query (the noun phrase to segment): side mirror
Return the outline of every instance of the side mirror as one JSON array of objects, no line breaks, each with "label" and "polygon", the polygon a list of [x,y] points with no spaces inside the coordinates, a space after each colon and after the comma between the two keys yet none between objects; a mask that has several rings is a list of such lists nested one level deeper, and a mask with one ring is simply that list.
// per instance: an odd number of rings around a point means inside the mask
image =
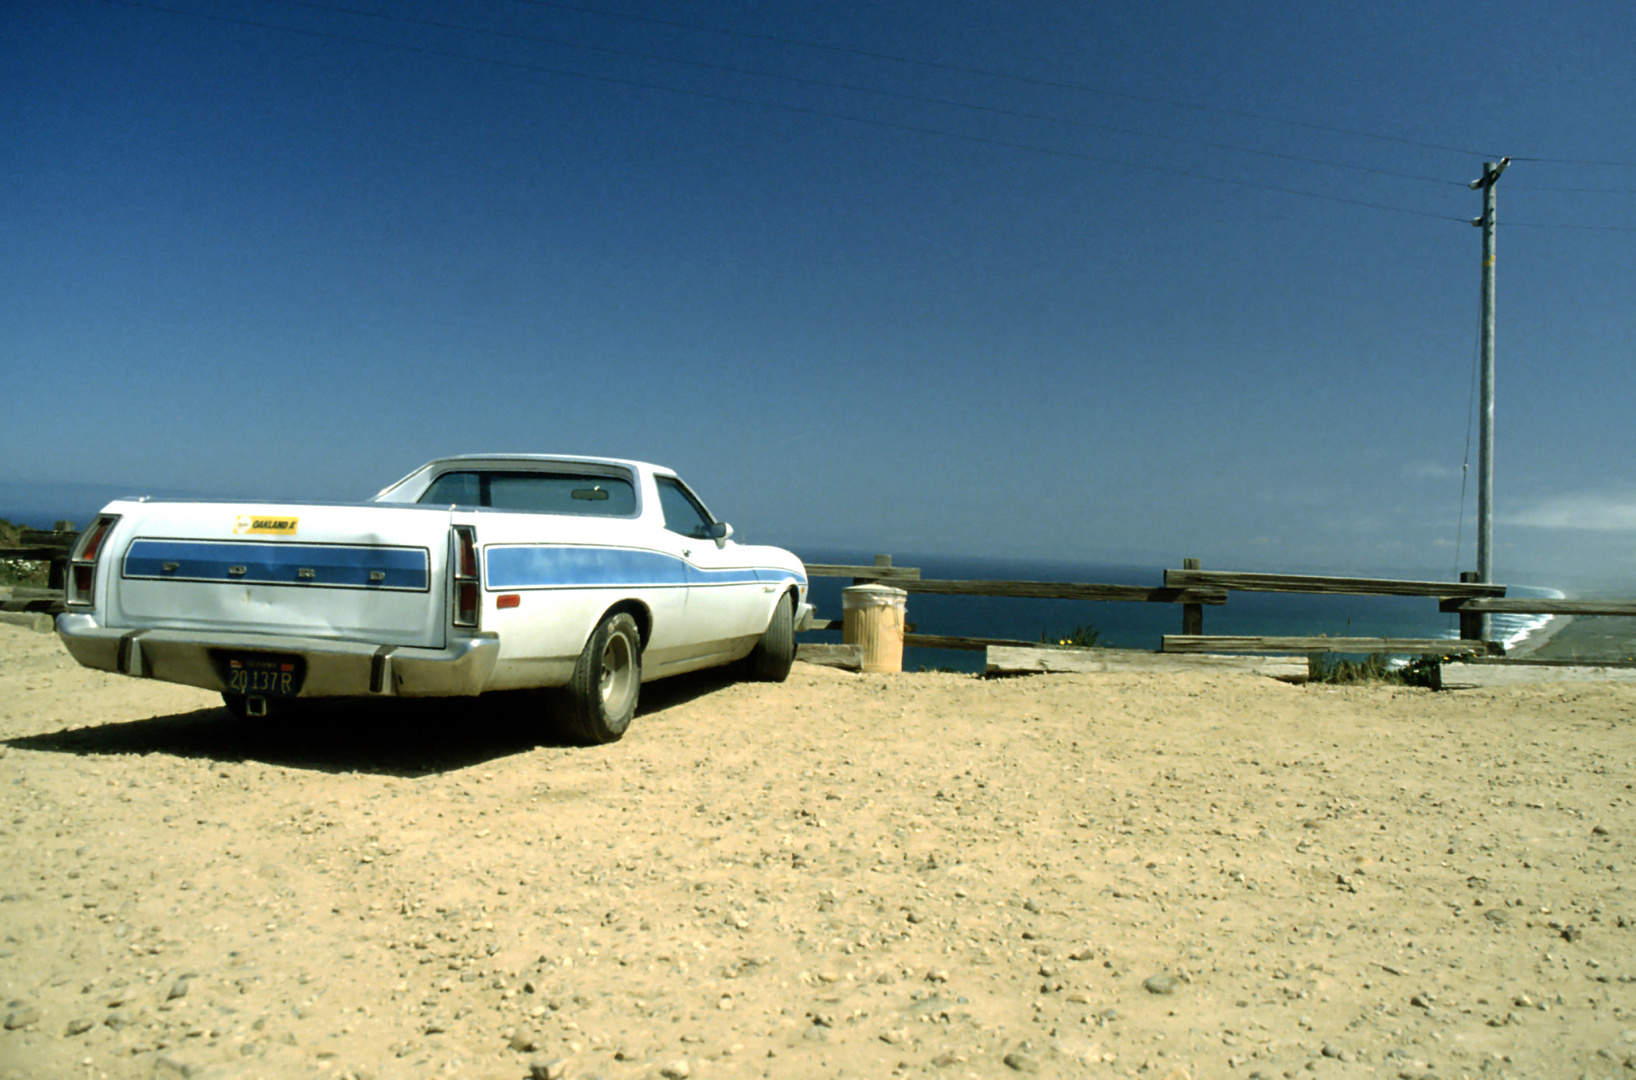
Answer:
[{"label": "side mirror", "polygon": [[717,521],[709,525],[706,530],[706,537],[715,541],[719,549],[725,547],[726,543],[733,535],[733,528],[729,523]]}]

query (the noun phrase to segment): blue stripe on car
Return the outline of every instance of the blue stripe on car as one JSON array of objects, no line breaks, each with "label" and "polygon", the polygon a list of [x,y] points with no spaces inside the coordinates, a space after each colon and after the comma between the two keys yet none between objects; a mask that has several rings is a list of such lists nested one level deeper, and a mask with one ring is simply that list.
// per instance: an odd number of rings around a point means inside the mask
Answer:
[{"label": "blue stripe on car", "polygon": [[578,546],[501,545],[485,548],[487,589],[504,590],[575,587],[645,587],[714,586],[795,580],[804,585],[806,580],[787,570],[750,567],[719,569],[700,568],[670,554],[649,550],[625,548]]},{"label": "blue stripe on car", "polygon": [[[424,591],[429,587],[429,553],[423,548],[237,541],[195,541],[140,539],[133,542],[125,556],[122,571],[124,578],[258,584],[369,588],[391,590]],[[372,572],[384,575],[380,580],[371,581]],[[242,566],[242,573],[230,572]]]}]

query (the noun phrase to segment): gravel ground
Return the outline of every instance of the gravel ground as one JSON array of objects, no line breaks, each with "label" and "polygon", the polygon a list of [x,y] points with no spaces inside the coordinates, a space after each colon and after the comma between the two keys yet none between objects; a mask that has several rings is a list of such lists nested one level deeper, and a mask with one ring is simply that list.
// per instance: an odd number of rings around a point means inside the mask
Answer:
[{"label": "gravel ground", "polygon": [[78,669],[51,637],[0,624],[0,1077],[607,1077],[1476,1077],[1624,1077],[1636,1066],[1636,899],[1632,895],[1636,685],[1560,684],[1434,694],[1399,688],[1302,688],[1242,675],[1059,675],[988,681],[942,673],[865,677],[802,664],[778,687],[690,677],[645,687],[643,712],[623,743],[595,749],[560,746],[533,700],[337,706],[296,722],[237,723],[206,693]]}]

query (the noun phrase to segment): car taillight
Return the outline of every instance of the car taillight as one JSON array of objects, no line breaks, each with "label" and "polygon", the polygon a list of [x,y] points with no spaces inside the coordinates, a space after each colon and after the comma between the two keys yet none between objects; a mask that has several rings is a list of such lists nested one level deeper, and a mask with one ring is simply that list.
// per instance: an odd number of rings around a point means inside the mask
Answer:
[{"label": "car taillight", "polygon": [[70,557],[69,573],[65,583],[65,603],[72,605],[92,605],[94,598],[94,588],[97,562],[109,532],[119,519],[117,515],[101,515],[80,537]]},{"label": "car taillight", "polygon": [[481,603],[481,592],[474,526],[458,525],[453,527],[454,624],[459,627],[476,628],[480,625]]}]

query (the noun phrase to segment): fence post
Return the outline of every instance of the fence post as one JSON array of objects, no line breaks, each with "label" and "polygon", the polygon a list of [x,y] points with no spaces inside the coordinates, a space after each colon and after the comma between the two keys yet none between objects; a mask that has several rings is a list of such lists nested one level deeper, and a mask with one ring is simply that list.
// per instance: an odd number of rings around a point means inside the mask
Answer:
[{"label": "fence post", "polygon": [[[1468,640],[1479,641],[1483,640],[1483,614],[1476,612],[1461,612],[1459,616],[1460,636],[1461,640]],[[1480,575],[1476,572],[1469,571],[1458,574],[1461,583],[1476,583],[1480,581]]]},{"label": "fence post", "polygon": [[[893,557],[889,554],[875,554],[874,559],[874,565],[878,568],[890,568],[893,564]],[[858,586],[878,583],[876,578],[855,578],[852,579],[852,586]]]},{"label": "fence post", "polygon": [[[66,583],[69,552],[65,552],[50,560],[48,564],[48,588],[66,590]],[[67,520],[57,520],[54,524],[54,533],[60,534],[71,533],[75,531],[74,522]]]},{"label": "fence post", "polygon": [[[1203,636],[1203,604],[1185,603],[1182,606],[1182,635]],[[1197,558],[1183,558],[1183,570],[1202,570],[1201,560]]]}]

